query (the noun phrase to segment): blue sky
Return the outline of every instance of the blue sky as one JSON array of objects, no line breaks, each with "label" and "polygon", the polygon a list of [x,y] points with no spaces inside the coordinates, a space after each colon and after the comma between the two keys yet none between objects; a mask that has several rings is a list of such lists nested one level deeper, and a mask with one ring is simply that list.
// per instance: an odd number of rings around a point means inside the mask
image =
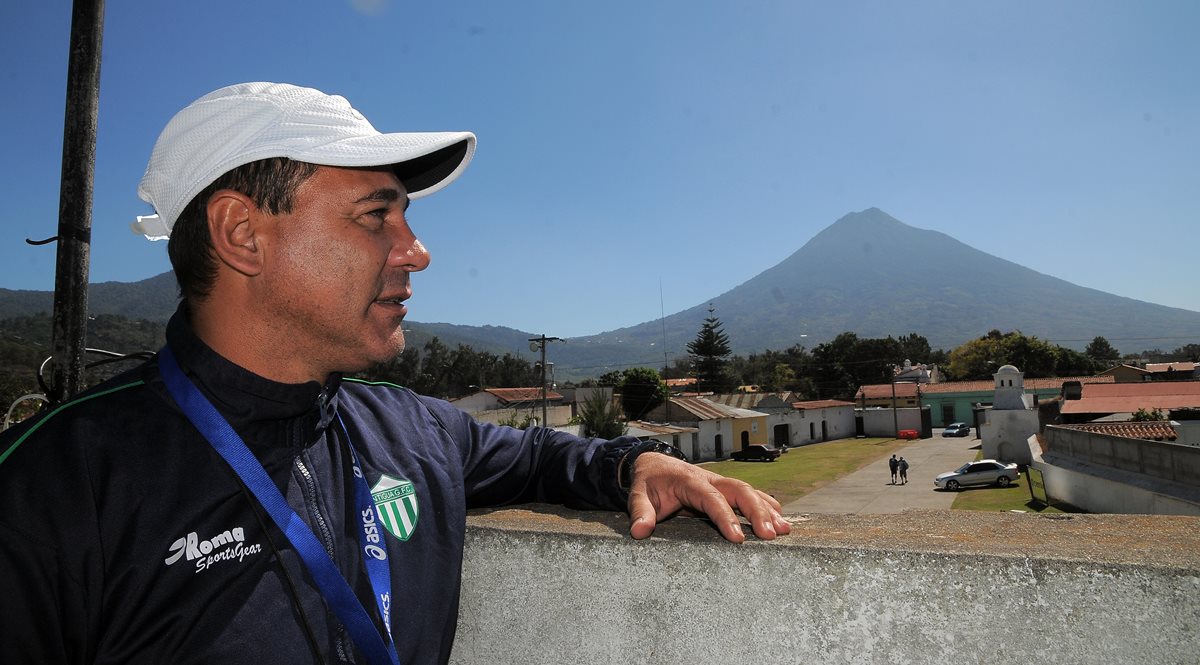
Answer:
[{"label": "blue sky", "polygon": [[[473,130],[480,137],[477,158],[458,183],[412,206],[411,223],[433,254],[432,266],[416,277],[410,317],[417,321],[506,326],[563,337],[590,334],[651,320],[707,301],[781,261],[842,215],[874,206],[915,227],[941,231],[986,252],[1077,284],[1160,304],[1200,311],[1200,269],[1195,241],[1200,212],[1200,2],[1119,2],[565,2],[211,1],[191,3],[109,0],[106,10],[93,221],[92,281],[137,281],[168,270],[165,243],[150,243],[128,231],[133,216],[151,212],[135,192],[157,133],[175,111],[213,88],[249,80],[286,81],[344,95],[383,131]],[[70,2],[0,3],[5,104],[0,105],[0,288],[52,290],[55,249],[23,243],[56,234]],[[896,247],[897,266],[937,261],[917,247]]]}]

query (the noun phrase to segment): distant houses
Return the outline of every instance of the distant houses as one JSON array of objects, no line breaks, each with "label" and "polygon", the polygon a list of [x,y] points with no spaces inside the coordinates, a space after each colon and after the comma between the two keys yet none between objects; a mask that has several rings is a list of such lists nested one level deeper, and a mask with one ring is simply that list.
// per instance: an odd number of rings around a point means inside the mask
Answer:
[{"label": "distant houses", "polygon": [[788,448],[848,437],[855,435],[854,403],[836,400],[800,401],[793,393],[743,393],[697,396],[675,396],[649,413],[644,420],[696,428],[695,439],[680,447],[692,462],[726,458],[734,451],[748,445],[755,444],[778,448]]},{"label": "distant houses", "polygon": [[1200,363],[1181,361],[1166,363],[1147,363],[1142,367],[1126,364],[1118,365],[1100,373],[1101,376],[1112,376],[1117,383],[1122,383],[1156,381],[1177,381],[1200,380]]},{"label": "distant houses", "polygon": [[[487,388],[451,401],[454,406],[470,414],[478,421],[497,423],[532,421],[540,422],[542,418],[543,399],[542,390],[537,387],[523,387],[521,388]],[[566,401],[565,395],[553,390],[545,392],[545,404],[548,423],[552,426],[566,424],[574,414],[572,404]],[[608,392],[611,396],[611,388],[606,388]]]},{"label": "distant houses", "polygon": [[[854,401],[862,408],[881,407],[892,408],[892,391],[894,386],[897,408],[920,407],[929,409],[932,427],[943,427],[954,422],[966,422],[976,429],[982,422],[976,414],[992,405],[996,387],[993,381],[982,380],[918,384],[914,383],[874,384],[861,386]],[[1038,378],[1024,379],[1024,387],[1030,396],[1034,406],[1045,400],[1057,398],[1062,393],[1064,384],[1114,383],[1115,378],[1110,375],[1076,377]]]}]

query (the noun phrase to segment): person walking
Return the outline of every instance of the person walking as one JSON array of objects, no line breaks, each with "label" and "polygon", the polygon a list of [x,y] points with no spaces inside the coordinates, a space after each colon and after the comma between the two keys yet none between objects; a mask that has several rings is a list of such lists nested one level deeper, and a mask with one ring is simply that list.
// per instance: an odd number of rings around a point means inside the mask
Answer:
[{"label": "person walking", "polygon": [[897,484],[897,475],[899,464],[896,455],[893,454],[888,463],[890,468],[891,476],[891,480],[890,484]]},{"label": "person walking", "polygon": [[899,457],[898,465],[900,480],[901,484],[907,484],[907,471],[910,465],[903,457]]}]

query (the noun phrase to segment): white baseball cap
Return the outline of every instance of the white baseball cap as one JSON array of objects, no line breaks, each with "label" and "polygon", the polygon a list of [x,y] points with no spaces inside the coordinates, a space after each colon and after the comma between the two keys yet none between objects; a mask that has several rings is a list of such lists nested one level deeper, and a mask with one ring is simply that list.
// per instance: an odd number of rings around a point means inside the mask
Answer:
[{"label": "white baseball cap", "polygon": [[137,192],[140,198],[153,206],[156,214],[137,217],[132,229],[152,240],[166,240],[183,208],[197,195],[220,176],[237,167],[261,159],[281,157],[320,165],[350,167],[393,166],[412,200],[432,194],[456,179],[472,159],[477,139],[471,132],[381,133],[343,97],[326,94],[318,90],[280,83],[250,82],[221,88],[194,101],[173,117],[158,138]]}]

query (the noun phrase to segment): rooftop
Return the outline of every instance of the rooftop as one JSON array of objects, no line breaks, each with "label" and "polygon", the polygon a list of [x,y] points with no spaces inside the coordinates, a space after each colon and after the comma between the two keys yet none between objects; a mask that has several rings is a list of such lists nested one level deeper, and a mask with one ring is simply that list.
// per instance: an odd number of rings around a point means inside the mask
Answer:
[{"label": "rooftop", "polygon": [[640,437],[654,435],[668,435],[697,432],[697,428],[658,423],[636,420],[631,420],[626,423],[628,430],[626,434],[630,436]]},{"label": "rooftop", "polygon": [[753,393],[714,394],[705,398],[710,401],[732,407],[747,409],[753,409],[767,397],[774,396],[784,403],[788,403],[794,399],[794,394],[790,392],[757,392]]},{"label": "rooftop", "polygon": [[1146,422],[1116,422],[1063,425],[1063,427],[1094,433],[1131,438],[1161,441],[1177,441],[1177,434],[1173,427],[1166,421],[1148,421]]},{"label": "rooftop", "polygon": [[[1102,376],[1062,377],[1024,378],[1023,383],[1026,390],[1061,390],[1063,383],[1068,382],[1078,382],[1082,384],[1095,384],[1100,383],[1113,384],[1116,380],[1110,375]],[[957,381],[923,385],[922,390],[924,394],[966,392],[993,392],[995,388],[995,380],[976,380],[974,381]]]},{"label": "rooftop", "polygon": [[1183,372],[1187,373],[1194,372],[1196,367],[1196,363],[1184,361],[1178,361],[1167,363],[1147,363],[1145,367],[1146,371],[1153,373],[1174,372]]},{"label": "rooftop", "polygon": [[815,409],[839,407],[855,406],[854,402],[839,400],[811,400],[809,401],[800,401],[791,403],[793,408],[802,410],[807,409]]},{"label": "rooftop", "polygon": [[[861,386],[856,396],[856,399],[881,399],[885,398],[890,399],[893,395],[893,387],[896,398],[912,398],[918,396],[918,384],[912,383],[898,383],[892,384],[873,384]],[[924,384],[926,387],[930,384]]]},{"label": "rooftop", "polygon": [[1151,410],[1156,408],[1164,410],[1200,407],[1200,381],[1155,381],[1151,382],[1101,384],[1084,385],[1081,398],[1077,400],[1067,400],[1063,402],[1061,412],[1065,414],[1110,413],[1131,413],[1141,409]]},{"label": "rooftop", "polygon": [[738,418],[761,417],[767,415],[760,412],[719,404],[702,397],[687,397],[681,396],[670,398],[671,404],[681,407],[701,420],[712,420],[726,418]]},{"label": "rooftop", "polygon": [[[496,397],[504,403],[540,401],[542,398],[540,388],[533,387],[531,388],[491,388],[484,391]],[[553,391],[546,391],[546,401],[565,399],[560,393]]]}]

